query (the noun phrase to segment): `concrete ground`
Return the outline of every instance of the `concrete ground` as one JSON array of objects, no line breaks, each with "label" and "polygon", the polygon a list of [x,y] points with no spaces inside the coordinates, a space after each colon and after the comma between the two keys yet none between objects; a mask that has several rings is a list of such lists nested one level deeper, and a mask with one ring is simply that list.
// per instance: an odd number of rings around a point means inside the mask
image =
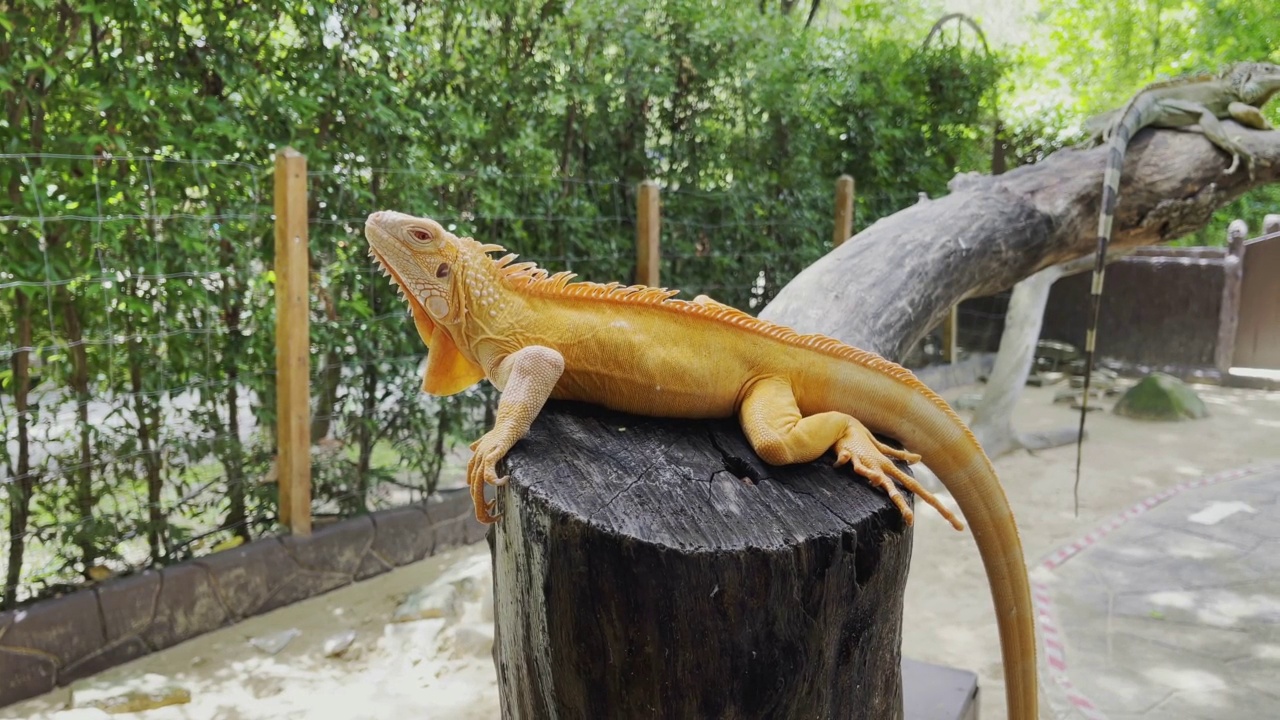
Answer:
[{"label": "concrete ground", "polygon": [[[1280,677],[1280,546],[1280,518],[1276,512],[1280,469],[1234,477],[1223,471],[1280,461],[1280,393],[1197,387],[1212,413],[1204,420],[1167,424],[1143,423],[1100,412],[1090,414],[1078,518],[1071,503],[1075,447],[1009,454],[995,462],[1019,522],[1041,617],[1041,674],[1043,718],[1280,718],[1280,700],[1270,679]],[[498,717],[496,682],[483,631],[489,615],[482,599],[469,598],[457,623],[439,619],[393,624],[395,608],[411,591],[438,580],[448,561],[464,567],[488,556],[482,542],[265,615],[105,672],[96,681],[119,681],[157,673],[190,691],[190,703],[115,717],[147,720],[214,718],[382,718],[398,714],[454,720]],[[979,672],[982,720],[1002,720],[1005,714],[999,650],[987,584],[970,534],[955,532],[930,509],[919,510],[904,621],[905,656]],[[1075,422],[1074,411],[1051,402],[1055,388],[1027,388],[1015,417],[1019,430],[1048,430]],[[71,692],[65,689],[0,711],[2,718],[104,719],[107,715],[63,710]],[[340,657],[324,657],[324,641],[343,630],[356,631],[353,648]],[[293,629],[300,632],[283,650],[266,654],[250,641]],[[981,388],[961,388],[945,394],[950,399]]]},{"label": "concrete ground", "polygon": [[[1079,517],[1073,507],[1075,446],[1007,454],[995,463],[1018,521],[1032,579],[1054,612],[1037,633],[1058,624],[1066,671],[1050,666],[1044,644],[1039,648],[1043,718],[1138,717],[1121,713],[1147,711],[1146,717],[1176,719],[1280,717],[1280,707],[1261,715],[1246,710],[1273,702],[1238,672],[1251,661],[1264,676],[1280,677],[1280,648],[1265,649],[1277,641],[1275,604],[1280,598],[1248,585],[1252,576],[1241,564],[1259,561],[1252,545],[1239,547],[1217,535],[1239,529],[1238,543],[1250,533],[1280,533],[1280,519],[1252,494],[1280,484],[1275,473],[1254,479],[1224,479],[1207,487],[1189,488],[1099,539],[1099,531],[1131,508],[1189,482],[1247,466],[1280,461],[1280,393],[1195,386],[1209,408],[1209,418],[1181,423],[1139,422],[1104,412],[1090,413],[1081,482]],[[954,531],[926,510],[918,515],[905,615],[904,654],[917,659],[974,670],[980,677],[982,719],[1005,720],[1004,687],[990,594],[971,537]],[[1213,668],[1170,662],[1171,657],[1213,656],[1202,646],[1204,631],[1187,622],[1165,620],[1162,645],[1129,642],[1130,625],[1116,620],[1121,611],[1084,603],[1100,594],[1130,603],[1123,612],[1132,612],[1143,603],[1181,603],[1190,607],[1151,607],[1171,619],[1209,610],[1202,602],[1232,609],[1239,631],[1257,641]],[[1057,388],[1027,388],[1015,414],[1015,425],[1022,431],[1045,430],[1076,423],[1077,412],[1051,402]],[[1131,574],[1133,556],[1148,552],[1169,554],[1182,570],[1159,585],[1140,585],[1142,576]],[[1238,703],[1239,712],[1193,703],[1197,688]],[[1091,534],[1096,540],[1054,568],[1045,562]],[[1166,535],[1143,536],[1140,529],[1153,522],[1165,523]],[[1192,589],[1219,581],[1239,596]],[[972,386],[943,393],[950,400],[982,389]],[[1197,536],[1220,544],[1187,549]],[[1194,520],[1215,517],[1230,513],[1211,527]],[[1107,588],[1102,577],[1135,584]],[[1071,703],[1072,697],[1096,704],[1097,710]],[[1248,503],[1256,512],[1218,503]],[[1118,672],[1118,664],[1129,665],[1134,672]],[[1117,558],[1130,558],[1129,565],[1116,565]]]},{"label": "concrete ground", "polygon": [[1110,526],[1107,534],[1047,560],[1041,599],[1044,636],[1051,679],[1084,716],[1128,720],[1143,718],[1263,718],[1280,716],[1280,562],[1280,462],[1242,472],[1229,472],[1208,478],[1215,482],[1184,487],[1158,504],[1143,504]]}]

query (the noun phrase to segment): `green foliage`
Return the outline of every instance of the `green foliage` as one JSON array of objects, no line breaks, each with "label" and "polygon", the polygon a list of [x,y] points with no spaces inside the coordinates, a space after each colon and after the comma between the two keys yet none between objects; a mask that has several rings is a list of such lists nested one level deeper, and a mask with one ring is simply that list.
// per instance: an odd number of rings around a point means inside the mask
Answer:
[{"label": "green foliage", "polygon": [[[347,514],[432,493],[455,444],[478,434],[494,394],[482,388],[440,401],[419,393],[422,347],[398,297],[365,255],[363,217],[379,207],[427,215],[556,270],[570,268],[586,279],[627,281],[633,276],[635,186],[647,177],[663,185],[664,282],[756,310],[792,275],[830,248],[833,179],[845,171],[857,178],[859,226],[913,202],[921,190],[937,195],[958,170],[986,168],[992,89],[1005,68],[1000,62],[944,42],[919,50],[926,27],[902,6],[854,3],[840,22],[812,26],[749,3],[666,0],[367,2],[207,2],[71,3],[49,0],[0,10],[0,94],[5,102],[0,180],[6,191],[0,276],[0,323],[13,330],[0,347],[6,370],[1,400],[10,534],[59,551],[6,578],[6,602],[30,594],[33,579],[63,580],[105,563],[121,570],[186,557],[234,534],[247,538],[274,528],[273,438],[275,391],[271,166],[274,150],[290,144],[309,162],[316,513]],[[21,569],[24,549],[15,542],[8,557]]]}]

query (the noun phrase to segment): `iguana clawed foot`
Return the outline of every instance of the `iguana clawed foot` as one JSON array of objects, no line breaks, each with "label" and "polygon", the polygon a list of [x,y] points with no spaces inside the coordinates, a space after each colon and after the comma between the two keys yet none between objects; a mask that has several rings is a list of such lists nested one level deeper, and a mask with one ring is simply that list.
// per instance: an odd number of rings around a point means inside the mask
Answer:
[{"label": "iguana clawed foot", "polygon": [[876,439],[866,427],[856,420],[850,419],[850,424],[844,435],[836,442],[835,449],[837,456],[836,467],[851,463],[855,472],[864,477],[874,486],[884,491],[899,510],[908,525],[913,523],[913,513],[894,481],[898,482],[935,509],[958,530],[963,530],[963,523],[931,493],[894,463],[893,458],[914,465],[922,460],[919,455],[889,446]]},{"label": "iguana clawed foot", "polygon": [[506,454],[491,437],[492,433],[487,433],[469,446],[473,453],[468,465],[467,478],[475,510],[477,520],[484,524],[492,524],[502,516],[496,513],[497,500],[486,501],[484,491],[486,485],[502,486],[510,480],[507,476],[498,477],[496,464]]},{"label": "iguana clawed foot", "polygon": [[1265,167],[1270,165],[1267,161],[1258,159],[1254,154],[1240,147],[1232,152],[1232,164],[1226,169],[1225,174],[1232,174],[1238,171],[1242,157],[1251,181],[1255,180],[1256,168],[1259,163]]}]

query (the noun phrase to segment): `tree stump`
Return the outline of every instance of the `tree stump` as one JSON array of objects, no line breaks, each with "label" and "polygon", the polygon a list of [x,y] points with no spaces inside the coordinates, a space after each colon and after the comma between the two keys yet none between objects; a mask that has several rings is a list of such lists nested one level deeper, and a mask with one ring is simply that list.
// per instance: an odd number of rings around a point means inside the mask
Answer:
[{"label": "tree stump", "polygon": [[808,465],[773,467],[761,463],[734,421],[683,421],[633,417],[586,405],[551,402],[504,462],[511,483],[499,492],[502,519],[488,534],[494,563],[495,645],[503,718],[898,718],[902,716],[901,643],[902,604],[913,538],[895,507],[846,466],[835,470],[832,453]]}]

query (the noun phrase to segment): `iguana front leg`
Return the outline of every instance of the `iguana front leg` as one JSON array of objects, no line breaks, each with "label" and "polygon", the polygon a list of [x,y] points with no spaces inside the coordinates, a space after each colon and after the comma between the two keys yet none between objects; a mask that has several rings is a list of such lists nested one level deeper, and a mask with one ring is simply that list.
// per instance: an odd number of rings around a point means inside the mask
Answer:
[{"label": "iguana front leg", "polygon": [[1228,110],[1231,117],[1238,122],[1252,128],[1262,130],[1270,130],[1274,128],[1257,107],[1238,101],[1229,103]]},{"label": "iguana front leg", "polygon": [[477,520],[486,524],[495,522],[499,516],[493,513],[497,500],[485,502],[484,485],[502,485],[508,478],[497,476],[496,465],[517,441],[525,436],[564,371],[564,357],[558,352],[546,346],[529,346],[509,355],[499,363],[493,374],[492,382],[501,392],[494,427],[471,445],[474,454],[469,462],[467,475]]},{"label": "iguana front leg", "polygon": [[796,403],[790,381],[781,377],[768,377],[756,381],[747,391],[739,412],[741,426],[756,453],[768,464],[779,465],[810,462],[834,447],[837,455],[836,466],[851,462],[856,472],[887,493],[909,525],[913,520],[913,513],[893,481],[897,481],[937,510],[958,530],[964,527],[939,500],[893,463],[891,457],[911,464],[922,460],[919,455],[891,447],[877,440],[863,424],[849,415],[832,411],[803,417]]},{"label": "iguana front leg", "polygon": [[1229,135],[1226,128],[1211,110],[1197,103],[1167,98],[1160,103],[1165,113],[1182,113],[1196,120],[1204,135],[1218,147],[1232,155],[1232,163],[1226,171],[1227,175],[1233,173],[1239,168],[1241,158],[1244,158],[1250,177],[1254,175],[1255,156],[1235,138]]}]

